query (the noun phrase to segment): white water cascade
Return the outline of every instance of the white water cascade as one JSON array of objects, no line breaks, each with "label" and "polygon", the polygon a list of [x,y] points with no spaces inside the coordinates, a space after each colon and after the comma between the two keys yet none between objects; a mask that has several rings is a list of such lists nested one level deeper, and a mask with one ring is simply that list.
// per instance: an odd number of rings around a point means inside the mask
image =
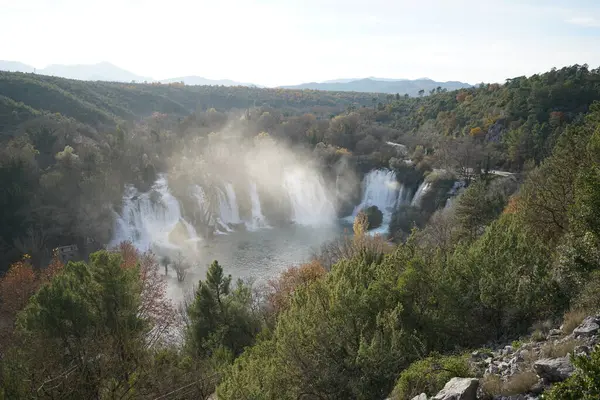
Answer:
[{"label": "white water cascade", "polygon": [[283,187],[287,191],[290,201],[292,209],[292,214],[291,218],[296,224],[311,226],[327,225],[333,223],[335,219],[335,209],[326,192],[324,183],[321,177],[300,168],[295,168],[284,171],[283,182]]},{"label": "white water cascade", "polygon": [[347,218],[347,221],[352,222],[361,209],[374,205],[383,213],[383,223],[379,228],[369,231],[373,234],[384,234],[388,231],[393,212],[398,205],[407,201],[407,192],[401,184],[397,181],[395,172],[388,169],[378,169],[370,171],[364,178],[363,183],[363,194],[361,202],[354,210],[352,216]]},{"label": "white water cascade", "polygon": [[246,222],[246,226],[248,230],[254,231],[258,229],[268,227],[266,220],[262,212],[260,200],[257,189],[257,186],[255,182],[251,182],[250,185],[251,214],[251,220]]},{"label": "white water cascade", "polygon": [[418,207],[420,206],[423,196],[429,191],[431,184],[428,182],[423,181],[420,185],[411,202],[411,206]]},{"label": "white water cascade", "polygon": [[377,169],[370,172],[366,175],[363,181],[363,194],[361,203],[355,209],[353,214],[355,215],[363,208],[374,205],[381,210],[384,214],[387,212],[391,213],[396,206],[400,195],[404,190],[403,186],[398,183],[394,172],[387,169]]},{"label": "white water cascade", "polygon": [[172,249],[193,248],[199,239],[194,228],[182,218],[180,206],[176,198],[169,192],[166,177],[160,176],[153,186],[151,190],[145,193],[140,193],[132,186],[126,186],[123,198],[123,206],[121,214],[116,216],[115,230],[112,241],[108,246],[113,246],[123,241],[131,241],[135,247],[141,250],[149,250],[154,246],[163,249]]},{"label": "white water cascade", "polygon": [[219,216],[217,219],[217,223],[227,231],[232,233],[233,229],[228,225],[233,224],[238,224],[242,222],[239,215],[239,209],[234,189],[231,183],[227,182],[225,185],[225,193],[221,190],[218,191],[219,203]]}]

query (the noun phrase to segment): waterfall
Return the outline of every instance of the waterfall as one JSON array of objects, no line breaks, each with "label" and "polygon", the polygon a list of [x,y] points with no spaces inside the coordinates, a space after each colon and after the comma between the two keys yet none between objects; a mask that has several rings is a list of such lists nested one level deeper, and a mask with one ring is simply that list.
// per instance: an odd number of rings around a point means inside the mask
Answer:
[{"label": "waterfall", "polygon": [[412,200],[411,205],[411,206],[418,207],[420,206],[422,198],[428,191],[431,185],[429,182],[422,182],[419,187]]},{"label": "waterfall", "polygon": [[268,226],[262,213],[260,199],[258,194],[257,187],[255,182],[250,182],[250,197],[252,209],[252,215],[250,221],[246,221],[246,225],[247,229],[252,231],[261,228]]},{"label": "waterfall", "polygon": [[238,207],[235,191],[231,183],[226,183],[225,185],[227,197],[229,205],[231,212],[230,218],[228,222],[231,223],[237,224],[241,223],[239,212],[239,205]]},{"label": "waterfall", "polygon": [[375,205],[385,215],[387,213],[391,214],[395,208],[398,202],[399,194],[404,192],[403,186],[398,183],[394,172],[387,169],[377,169],[369,172],[365,177],[363,181],[363,194],[361,203],[354,210],[353,215],[355,215],[362,209],[366,207]]},{"label": "waterfall", "polygon": [[123,198],[123,206],[121,215],[116,215],[114,236],[109,246],[114,246],[123,241],[131,241],[135,247],[143,251],[157,247],[161,249],[175,249],[193,246],[198,239],[196,232],[193,227],[182,218],[180,206],[176,198],[169,192],[166,178],[162,174],[154,184],[149,192],[140,193],[131,185],[126,186]]},{"label": "waterfall", "polygon": [[[239,215],[239,209],[236,198],[235,192],[231,183],[225,183],[225,192],[219,189],[218,193],[219,207],[219,216],[216,220],[217,224],[223,228],[228,232],[232,232],[233,230],[230,226],[230,224],[239,224],[241,221]],[[220,231],[216,233],[224,233]]]},{"label": "waterfall", "polygon": [[214,227],[214,233],[219,234],[225,234],[233,231],[222,218],[223,214],[227,215],[222,209],[226,207],[223,203],[222,199],[223,195],[221,191],[217,191],[217,195],[219,203],[219,214],[216,214],[212,211],[211,202],[204,189],[200,186],[194,184],[193,193],[197,200],[198,204],[198,208],[202,214],[206,219],[203,221],[208,225]]},{"label": "waterfall", "polygon": [[363,193],[361,203],[355,207],[352,216],[346,218],[346,221],[351,222],[361,209],[374,205],[383,213],[383,223],[379,228],[369,231],[374,234],[384,234],[388,232],[393,212],[398,205],[407,201],[407,192],[401,184],[397,181],[395,172],[388,169],[377,169],[369,172],[363,179]]},{"label": "waterfall", "polygon": [[283,186],[289,197],[292,209],[292,221],[302,225],[315,226],[331,224],[335,218],[335,210],[333,205],[327,195],[324,184],[320,176],[308,173],[307,171],[300,168],[295,168],[284,171],[283,178]]}]

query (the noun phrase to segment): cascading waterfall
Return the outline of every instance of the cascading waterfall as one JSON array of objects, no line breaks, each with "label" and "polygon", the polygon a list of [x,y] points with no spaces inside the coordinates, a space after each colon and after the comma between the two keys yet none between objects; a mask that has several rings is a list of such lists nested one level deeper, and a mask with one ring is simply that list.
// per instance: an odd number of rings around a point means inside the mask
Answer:
[{"label": "cascading waterfall", "polygon": [[193,193],[197,200],[199,209],[202,214],[206,216],[205,223],[215,228],[214,233],[219,234],[225,234],[233,231],[223,219],[223,215],[227,216],[231,213],[227,211],[226,200],[223,199],[224,195],[220,190],[217,191],[217,195],[219,203],[219,214],[213,213],[214,207],[211,207],[211,203],[203,187],[194,184]]},{"label": "cascading waterfall", "polygon": [[195,229],[186,221],[182,217],[179,202],[169,191],[166,177],[161,175],[149,192],[140,193],[132,186],[126,187],[123,199],[123,206],[121,215],[116,215],[115,232],[110,246],[114,246],[123,241],[131,241],[135,247],[141,250],[148,250],[155,246],[167,249],[175,249],[193,246],[198,239]]},{"label": "cascading waterfall", "polygon": [[354,211],[351,217],[347,218],[347,221],[353,221],[357,214],[364,208],[371,206],[375,206],[383,213],[383,222],[380,227],[369,232],[376,234],[383,234],[387,233],[393,212],[398,205],[406,201],[407,194],[405,188],[397,181],[395,172],[388,169],[379,169],[370,171],[364,178],[363,183],[363,194],[361,203],[355,207]]},{"label": "cascading waterfall", "polygon": [[239,212],[239,208],[236,196],[235,191],[232,184],[228,182],[225,185],[227,197],[229,205],[231,212],[230,217],[228,222],[230,223],[237,224],[241,223]]},{"label": "cascading waterfall", "polygon": [[249,230],[253,231],[261,228],[268,227],[264,216],[262,213],[260,200],[257,189],[257,186],[255,182],[250,182],[250,187],[251,213],[251,220],[246,222],[246,226]]},{"label": "cascading waterfall", "polygon": [[291,218],[294,222],[302,225],[315,226],[331,224],[335,218],[335,209],[326,192],[324,183],[320,177],[300,168],[284,170],[283,179],[283,186],[289,196],[292,208],[292,214]]},{"label": "cascading waterfall", "polygon": [[[183,218],[179,202],[169,191],[166,175],[160,175],[148,193],[140,193],[132,186],[126,187],[123,199],[122,215],[115,214],[115,231],[111,245],[115,245],[125,240],[131,241],[139,250],[158,249],[165,250],[181,248],[195,242],[199,239],[194,227]],[[241,219],[237,196],[232,183],[224,182],[221,187],[207,188],[197,185],[190,186],[190,193],[196,200],[195,218],[199,224],[214,227],[215,234],[226,234],[235,230],[235,226],[244,223],[249,231],[254,231],[270,227],[262,211],[257,182],[250,181],[248,194],[251,206],[251,216],[245,220]],[[281,184],[271,185],[268,195],[288,197],[290,206],[290,220],[300,225],[317,226],[333,224],[336,217],[335,207],[329,199],[325,184],[321,176],[312,173],[300,167],[287,169],[283,172]]]},{"label": "cascading waterfall", "polygon": [[418,207],[420,206],[423,197],[428,191],[431,185],[430,182],[425,182],[425,181],[420,184],[420,185],[411,202],[411,206]]},{"label": "cascading waterfall", "polygon": [[366,175],[363,181],[363,194],[361,203],[354,210],[353,215],[355,215],[362,209],[369,206],[377,206],[384,214],[387,212],[391,214],[396,207],[399,197],[399,193],[404,191],[404,187],[397,182],[395,172],[387,169],[373,170]]},{"label": "cascading waterfall", "polygon": [[239,215],[239,209],[236,198],[235,192],[231,183],[225,183],[225,193],[221,190],[218,191],[219,203],[219,216],[216,222],[228,232],[232,232],[233,230],[230,225],[233,225],[241,223]]}]

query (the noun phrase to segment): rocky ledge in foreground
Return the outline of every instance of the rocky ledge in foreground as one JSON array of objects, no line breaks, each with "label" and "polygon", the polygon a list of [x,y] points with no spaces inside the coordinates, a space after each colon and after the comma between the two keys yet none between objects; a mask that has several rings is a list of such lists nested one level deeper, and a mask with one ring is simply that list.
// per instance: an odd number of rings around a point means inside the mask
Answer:
[{"label": "rocky ledge in foreground", "polygon": [[541,395],[555,383],[564,381],[576,371],[571,361],[572,356],[589,355],[594,347],[599,343],[598,336],[600,332],[600,315],[588,317],[570,333],[565,336],[564,327],[549,330],[546,334],[538,333],[532,337],[530,342],[525,343],[517,342],[494,351],[488,350],[480,350],[472,353],[470,363],[474,372],[479,378],[452,378],[437,395],[428,398],[425,393],[415,397],[411,400],[534,400],[541,399]]}]

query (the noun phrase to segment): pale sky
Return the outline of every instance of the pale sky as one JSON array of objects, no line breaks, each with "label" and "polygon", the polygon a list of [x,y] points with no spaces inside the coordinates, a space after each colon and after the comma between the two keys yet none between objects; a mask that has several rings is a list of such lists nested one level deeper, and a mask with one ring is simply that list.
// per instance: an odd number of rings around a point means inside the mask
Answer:
[{"label": "pale sky", "polygon": [[600,66],[600,0],[414,0],[213,0],[0,0],[0,59],[18,61],[40,68],[53,64],[83,64],[107,61],[140,75],[160,79],[192,75],[215,79],[228,79],[271,86],[341,78],[376,77],[413,79],[426,76],[439,81],[456,80],[470,82],[503,82],[506,78],[546,71],[553,67],[587,63],[594,68]]}]

